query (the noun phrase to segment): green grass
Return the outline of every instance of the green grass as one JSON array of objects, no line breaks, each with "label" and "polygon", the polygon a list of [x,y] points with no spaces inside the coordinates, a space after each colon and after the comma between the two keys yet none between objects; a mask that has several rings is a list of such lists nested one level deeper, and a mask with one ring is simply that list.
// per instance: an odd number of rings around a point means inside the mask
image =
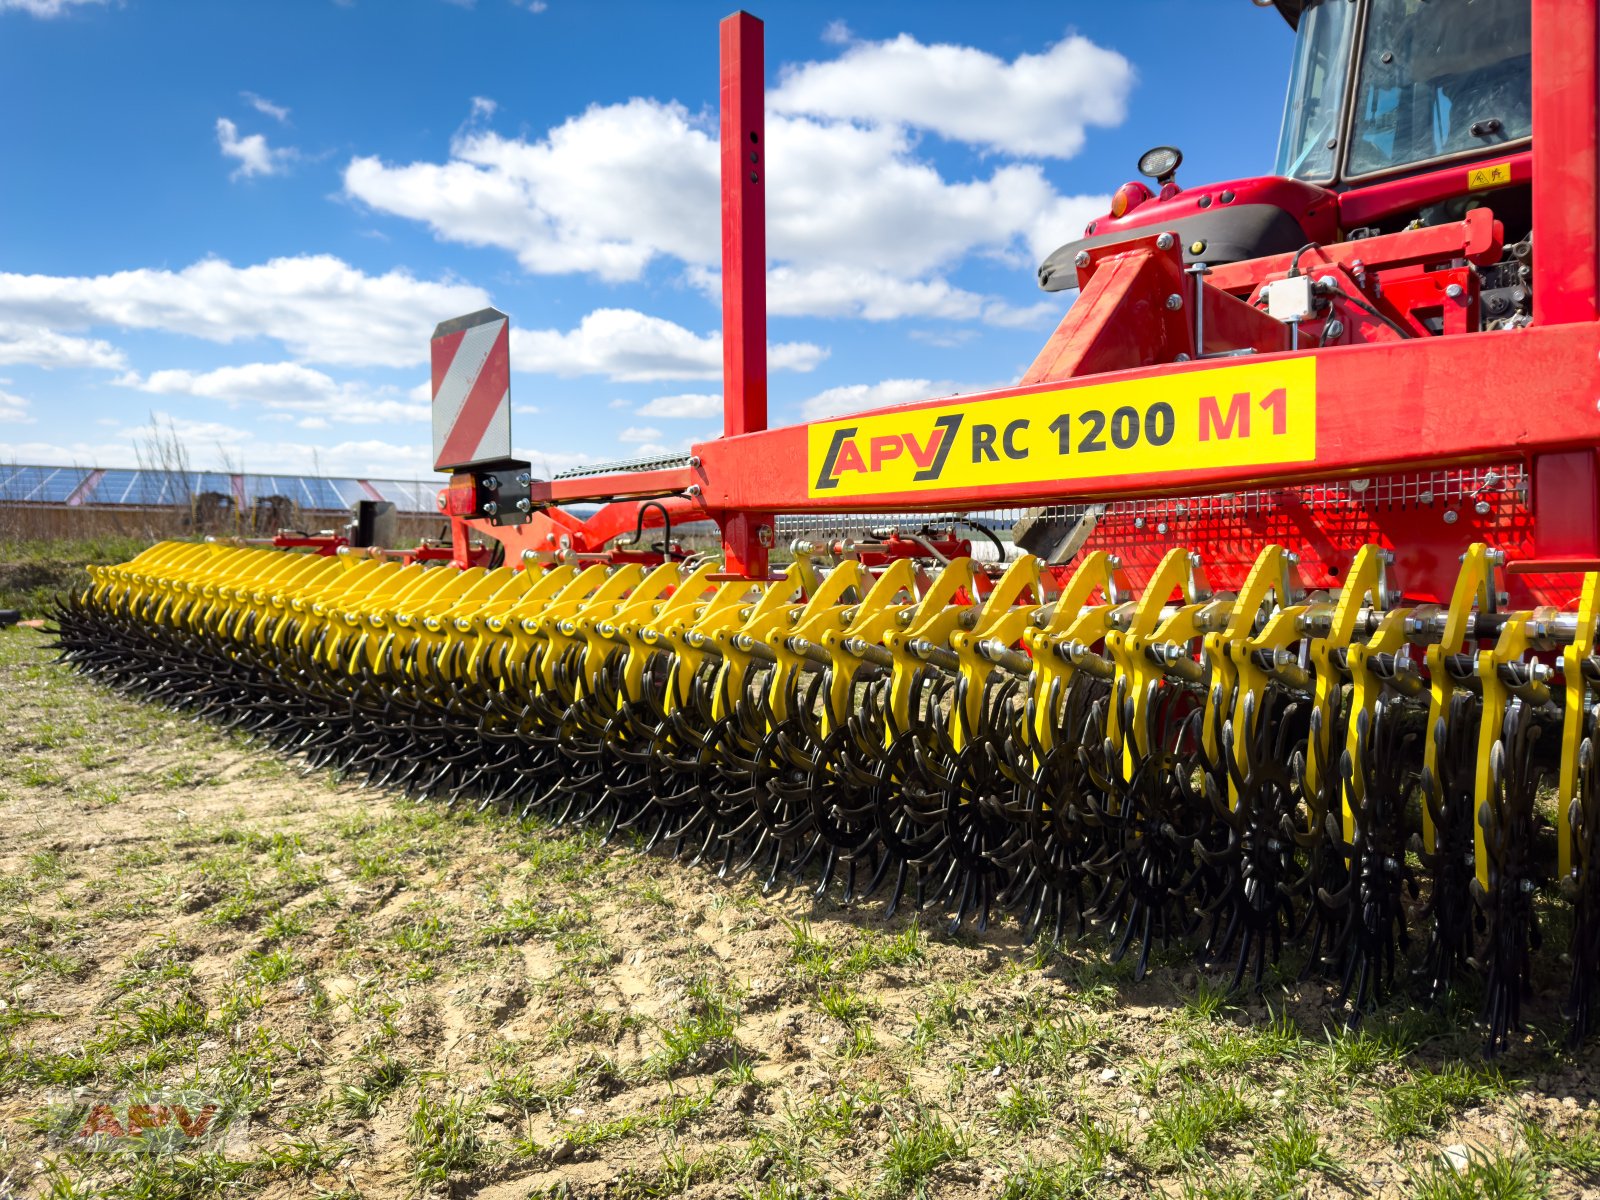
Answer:
[{"label": "green grass", "polygon": [[1450,1063],[1437,1070],[1421,1069],[1382,1090],[1373,1103],[1380,1131],[1385,1138],[1394,1141],[1425,1134],[1442,1127],[1449,1118],[1462,1109],[1489,1099],[1505,1089],[1505,1080],[1492,1068],[1462,1063]]},{"label": "green grass", "polygon": [[785,920],[783,924],[790,937],[789,958],[799,974],[816,982],[855,979],[871,971],[903,967],[921,962],[925,958],[924,937],[919,926],[913,923],[896,935],[888,938],[868,930],[855,945],[837,945],[815,933],[809,921],[796,922]]},{"label": "green grass", "polygon": [[335,1104],[351,1115],[365,1119],[374,1115],[385,1101],[403,1084],[410,1074],[409,1067],[381,1052],[357,1081],[343,1084],[335,1097]]},{"label": "green grass", "polygon": [[1075,1015],[1060,1018],[1032,1021],[1017,1019],[999,1032],[983,1038],[973,1062],[974,1068],[992,1071],[995,1067],[1047,1069],[1058,1068],[1071,1056],[1101,1045],[1102,1035],[1091,1023]]},{"label": "green grass", "polygon": [[1196,1083],[1187,1084],[1178,1096],[1159,1104],[1151,1122],[1147,1142],[1158,1162],[1193,1163],[1206,1151],[1210,1143],[1221,1134],[1246,1123],[1255,1115],[1256,1105],[1239,1082],[1226,1084]]},{"label": "green grass", "polygon": [[1324,1147],[1322,1139],[1299,1115],[1287,1117],[1279,1131],[1268,1136],[1257,1156],[1257,1164],[1262,1168],[1273,1195],[1290,1195],[1301,1176],[1309,1172],[1336,1174],[1340,1167]]},{"label": "green grass", "polygon": [[1552,1134],[1536,1123],[1526,1122],[1523,1126],[1523,1134],[1530,1151],[1544,1167],[1558,1169],[1586,1181],[1600,1181],[1600,1131],[1592,1129],[1580,1130],[1567,1129],[1558,1134]]},{"label": "green grass", "polygon": [[419,1096],[408,1122],[406,1136],[411,1152],[415,1177],[422,1183],[442,1183],[450,1174],[467,1172],[485,1160],[486,1148],[481,1132],[481,1104],[454,1094],[439,1098],[424,1092]]},{"label": "green grass", "polygon": [[732,1038],[738,1019],[737,1011],[727,1002],[716,983],[702,976],[688,987],[690,1011],[683,1019],[662,1025],[658,1031],[663,1047],[650,1061],[649,1066],[658,1075],[671,1075],[687,1065],[711,1065],[698,1062],[723,1041]]},{"label": "green grass", "polygon": [[885,1194],[892,1196],[927,1196],[927,1183],[940,1166],[965,1156],[968,1146],[961,1134],[934,1114],[921,1110],[912,1122],[892,1128],[883,1160],[882,1171]]},{"label": "green grass", "polygon": [[1051,1098],[1047,1088],[1019,1084],[1009,1089],[1003,1096],[996,1110],[996,1117],[1002,1127],[1013,1132],[1029,1132],[1039,1129],[1052,1112]]},{"label": "green grass", "polygon": [[1441,1161],[1432,1162],[1424,1169],[1409,1168],[1407,1194],[1415,1200],[1542,1200],[1550,1194],[1547,1182],[1534,1159],[1524,1154],[1509,1154],[1472,1149],[1463,1168]]},{"label": "green grass", "polygon": [[871,1013],[871,1005],[854,989],[844,984],[831,984],[821,988],[816,997],[817,1007],[828,1016],[847,1024],[853,1024]]}]

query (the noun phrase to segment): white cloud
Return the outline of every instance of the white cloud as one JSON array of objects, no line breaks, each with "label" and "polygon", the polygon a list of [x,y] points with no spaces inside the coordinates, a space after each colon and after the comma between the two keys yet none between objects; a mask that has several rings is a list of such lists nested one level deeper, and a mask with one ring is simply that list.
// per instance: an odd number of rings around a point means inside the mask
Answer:
[{"label": "white cloud", "polygon": [[824,43],[832,45],[847,45],[854,40],[854,35],[848,24],[842,19],[834,19],[825,26],[820,36]]},{"label": "white cloud", "polygon": [[287,122],[290,112],[288,107],[279,105],[255,93],[248,91],[240,92],[240,96],[257,111],[281,123]]},{"label": "white cloud", "polygon": [[[511,330],[511,355],[513,370],[568,376],[594,374],[618,381],[646,382],[671,379],[719,377],[722,369],[722,341],[720,333],[700,335],[670,321],[633,310],[605,308],[588,313],[576,328],[566,332],[554,330]],[[811,343],[782,343],[769,347],[769,366],[775,370],[809,371],[827,356],[827,351]]]},{"label": "white cloud", "polygon": [[649,427],[637,427],[631,426],[622,430],[617,436],[619,441],[626,443],[632,443],[649,444],[662,437],[663,433],[660,429]]},{"label": "white cloud", "polygon": [[104,4],[108,0],[0,0],[0,13],[7,11],[21,11],[39,18],[50,19],[71,13],[74,9],[87,6]]},{"label": "white cloud", "polygon": [[1072,34],[1038,54],[1024,54],[1009,62],[974,47],[945,44],[926,45],[904,33],[891,41],[852,44],[838,59],[785,68],[778,88],[767,98],[770,110],[924,128],[948,138],[1015,155],[1070,157],[1082,149],[1086,126],[1116,126],[1125,118],[1127,97],[1134,81],[1134,68],[1124,56]]},{"label": "white cloud", "polygon": [[389,166],[375,158],[355,158],[345,171],[346,192],[375,209],[426,222],[448,240],[511,250],[528,271],[543,273],[587,272],[615,282],[635,279],[658,252],[693,262],[711,262],[717,251],[716,151],[706,132],[693,126],[683,108],[636,98],[620,105],[597,106],[553,129],[543,141],[509,140],[492,131],[470,130],[455,138],[450,162]]},{"label": "white cloud", "polygon": [[936,330],[918,329],[910,331],[908,335],[911,339],[940,348],[952,348],[967,344],[978,336],[978,332],[967,327],[957,329],[940,329]]},{"label": "white cloud", "polygon": [[348,365],[407,366],[426,361],[432,328],[439,319],[485,307],[490,299],[482,289],[457,282],[420,280],[400,269],[373,277],[331,255],[278,258],[243,268],[210,258],[176,272],[147,268],[96,276],[53,276],[0,273],[0,326],[13,320],[56,330],[81,330],[95,326],[164,330],[224,344],[257,337],[273,338],[305,361]]},{"label": "white cloud", "polygon": [[220,148],[224,156],[238,160],[239,165],[229,177],[233,179],[280,174],[298,154],[293,148],[271,148],[262,134],[253,134],[241,137],[235,123],[227,118],[219,117],[216,122],[216,131]]},{"label": "white cloud", "polygon": [[685,418],[702,419],[721,416],[723,411],[723,397],[719,394],[684,394],[653,398],[638,409],[639,415],[662,418]]},{"label": "white cloud", "polygon": [[127,365],[123,352],[104,340],[68,336],[40,326],[0,323],[0,364],[26,364],[48,369],[57,367],[80,368],[122,369]]},{"label": "white cloud", "polygon": [[228,366],[201,373],[180,369],[157,370],[145,377],[131,372],[115,382],[153,394],[215,400],[236,408],[307,414],[299,423],[301,428],[325,428],[330,421],[347,424],[412,422],[421,425],[429,420],[430,403],[392,388],[375,389],[360,383],[341,383],[321,371],[288,362]]},{"label": "white cloud", "polygon": [[[1036,164],[1006,164],[969,180],[948,180],[916,154],[916,142],[904,128],[795,115],[769,118],[766,150],[773,164],[767,201],[770,254],[779,271],[770,295],[778,315],[856,315],[879,319],[921,315],[1007,323],[1014,317],[1008,306],[952,286],[943,274],[973,256],[997,257],[1024,266],[1047,240],[1052,250],[1108,205],[1106,197],[1061,196]],[[469,127],[453,140],[449,161],[390,165],[370,156],[353,159],[345,171],[346,193],[376,210],[427,223],[441,239],[507,250],[532,274],[586,273],[611,282],[636,280],[658,257],[683,263],[691,283],[714,289],[720,249],[716,131],[678,105],[637,98],[622,104],[592,107],[533,141]],[[829,287],[799,287],[787,295],[779,282],[828,277]]]},{"label": "white cloud", "polygon": [[513,403],[511,410],[513,414],[522,415],[536,415],[540,414],[542,410],[538,405],[528,404]]},{"label": "white cloud", "polygon": [[473,96],[471,100],[471,108],[469,120],[488,119],[497,111],[498,105],[493,99],[481,96]]},{"label": "white cloud", "polygon": [[911,378],[885,380],[875,384],[855,384],[829,388],[801,402],[799,407],[803,420],[814,421],[841,415],[987,389],[954,384],[950,382]]},{"label": "white cloud", "polygon": [[0,423],[13,424],[32,424],[35,420],[28,414],[29,400],[0,389]]},{"label": "white cloud", "polygon": [[[981,320],[987,324],[1010,327],[1039,326],[1062,306],[1043,301],[1021,308],[994,298],[958,288],[942,278],[906,280],[891,273],[837,263],[810,269],[779,267],[769,271],[769,313],[776,315],[810,315],[885,320],[907,317],[943,318],[953,320]],[[720,287],[720,281],[709,273],[693,281],[705,288]]]}]

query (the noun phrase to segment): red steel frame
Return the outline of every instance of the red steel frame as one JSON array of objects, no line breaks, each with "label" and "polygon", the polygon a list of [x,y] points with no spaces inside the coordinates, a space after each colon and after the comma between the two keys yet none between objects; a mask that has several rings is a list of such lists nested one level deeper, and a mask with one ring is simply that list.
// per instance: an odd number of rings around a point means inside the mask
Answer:
[{"label": "red steel frame", "polygon": [[[1147,474],[1134,477],[957,488],[876,499],[816,497],[808,493],[806,424],[767,429],[762,26],[742,11],[721,25],[724,437],[694,446],[691,465],[673,469],[536,483],[535,502],[617,501],[586,523],[553,509],[525,527],[480,530],[516,549],[549,550],[564,534],[576,549],[594,549],[635,522],[635,498],[675,491],[674,515],[710,517],[721,528],[730,573],[764,576],[773,512],[936,511],[1201,493],[1373,476],[1427,467],[1520,461],[1533,483],[1532,511],[1512,549],[1524,572],[1566,572],[1600,563],[1600,320],[1600,177],[1595,146],[1600,25],[1593,0],[1533,0],[1533,216],[1538,235],[1533,291],[1538,306],[1534,328],[1401,340],[1378,327],[1371,342],[1318,350],[1317,461],[1306,463]],[[963,397],[961,403],[1206,370],[1208,363],[1147,363],[1151,303],[1175,292],[1206,306],[1207,332],[1257,350],[1251,363],[1291,357],[1282,327],[1237,299],[1288,264],[1269,259],[1218,267],[1204,284],[1183,273],[1180,255],[1148,238],[1095,251],[1079,296],[1026,378],[1017,387]],[[1306,259],[1321,274],[1499,257],[1499,227],[1479,212],[1464,222],[1327,247]],[[1464,527],[1426,531],[1429,562],[1470,540]],[[1186,337],[1187,322],[1175,316],[1163,339]],[[1443,283],[1428,275],[1396,290]],[[952,402],[931,400],[896,412]]]}]

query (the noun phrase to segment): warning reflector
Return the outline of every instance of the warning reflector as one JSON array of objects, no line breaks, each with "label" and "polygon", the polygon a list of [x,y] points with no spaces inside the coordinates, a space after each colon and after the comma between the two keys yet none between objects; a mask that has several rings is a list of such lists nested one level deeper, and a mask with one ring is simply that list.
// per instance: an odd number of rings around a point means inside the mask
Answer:
[{"label": "warning reflector", "polygon": [[492,307],[438,324],[432,337],[432,426],[435,469],[443,471],[501,462],[511,457],[509,386],[509,318]]}]

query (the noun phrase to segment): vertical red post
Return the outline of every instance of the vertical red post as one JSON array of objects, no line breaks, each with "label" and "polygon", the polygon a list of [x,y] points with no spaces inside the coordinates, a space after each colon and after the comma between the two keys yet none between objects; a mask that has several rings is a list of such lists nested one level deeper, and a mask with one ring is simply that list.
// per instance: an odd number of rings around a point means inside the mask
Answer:
[{"label": "vertical red post", "polygon": [[1595,114],[1600,95],[1600,24],[1594,0],[1532,0],[1532,48],[1534,153],[1532,215],[1536,238],[1534,262],[1535,321],[1541,325],[1595,320],[1600,313],[1600,251],[1600,159],[1597,155]]},{"label": "vertical red post", "polygon": [[[765,217],[764,196],[767,162],[764,125],[764,45],[762,21],[740,10],[721,21],[720,30],[721,179],[724,395],[724,437],[761,431],[767,428],[767,350]],[[768,571],[767,549],[771,539],[771,519],[765,514],[730,512],[720,516],[727,570],[763,577]]]}]

